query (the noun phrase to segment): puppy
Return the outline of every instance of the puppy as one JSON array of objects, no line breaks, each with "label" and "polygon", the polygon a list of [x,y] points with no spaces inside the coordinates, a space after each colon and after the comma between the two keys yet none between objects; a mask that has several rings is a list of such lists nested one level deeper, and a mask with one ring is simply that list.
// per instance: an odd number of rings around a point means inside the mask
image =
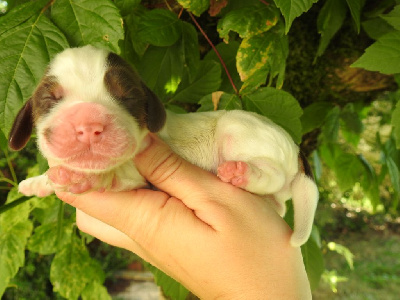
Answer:
[{"label": "puppy", "polygon": [[214,173],[223,181],[267,198],[273,196],[277,212],[283,217],[285,213],[285,201],[291,198],[293,202],[295,229],[290,241],[293,246],[299,246],[305,243],[309,237],[318,200],[318,190],[313,180],[308,163],[299,154],[299,149],[287,132],[267,118],[254,113],[237,110],[184,114],[167,113],[155,94],[147,88],[130,66],[116,54],[88,46],[80,48],[67,49],[56,56],[49,66],[42,81],[16,117],[10,133],[9,147],[17,151],[26,145],[35,126],[37,133],[39,149],[52,166],[45,174],[22,181],[19,185],[19,191],[26,195],[46,196],[58,189],[80,194],[92,190],[107,191],[121,191],[145,187],[147,183],[137,170],[133,162],[133,157],[147,146],[147,134],[155,131],[175,152],[188,161]]}]

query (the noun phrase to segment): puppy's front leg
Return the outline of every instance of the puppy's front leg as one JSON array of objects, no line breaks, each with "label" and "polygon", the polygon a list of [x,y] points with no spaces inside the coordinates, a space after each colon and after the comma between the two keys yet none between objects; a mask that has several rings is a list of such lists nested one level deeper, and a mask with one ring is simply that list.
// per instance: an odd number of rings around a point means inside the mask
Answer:
[{"label": "puppy's front leg", "polygon": [[29,178],[20,182],[19,185],[19,192],[25,195],[26,196],[33,196],[44,197],[54,193],[54,189],[47,175],[48,174],[42,174],[42,175]]},{"label": "puppy's front leg", "polygon": [[97,173],[71,170],[63,166],[57,166],[50,168],[47,172],[49,178],[54,185],[56,190],[67,191],[76,194],[80,194],[91,191],[127,191],[143,187],[147,185],[145,180],[139,173],[134,165],[133,161],[129,160],[123,164],[113,169]]}]

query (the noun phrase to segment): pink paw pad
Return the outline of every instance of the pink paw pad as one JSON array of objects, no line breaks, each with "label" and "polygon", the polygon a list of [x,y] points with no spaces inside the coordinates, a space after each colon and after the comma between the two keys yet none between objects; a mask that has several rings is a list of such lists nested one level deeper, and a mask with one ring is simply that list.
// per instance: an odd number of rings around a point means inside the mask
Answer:
[{"label": "pink paw pad", "polygon": [[248,179],[246,175],[248,169],[248,165],[244,162],[230,161],[226,161],[228,162],[223,163],[219,166],[217,171],[217,175],[222,181],[231,183],[232,185],[240,187],[245,187],[243,186],[247,185]]}]

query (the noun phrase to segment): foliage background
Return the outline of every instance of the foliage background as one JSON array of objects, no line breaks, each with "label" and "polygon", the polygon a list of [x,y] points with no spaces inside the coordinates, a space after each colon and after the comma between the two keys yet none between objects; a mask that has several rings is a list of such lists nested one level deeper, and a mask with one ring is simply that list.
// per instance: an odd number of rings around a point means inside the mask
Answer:
[{"label": "foliage background", "polygon": [[[337,235],[350,231],[359,232],[370,225],[395,224],[398,213],[400,188],[399,167],[400,110],[397,74],[400,70],[400,4],[394,0],[377,1],[357,0],[250,0],[246,1],[234,0],[114,0],[53,0],[21,1],[0,1],[0,146],[3,152],[1,160],[0,243],[0,294],[10,299],[31,290],[27,278],[40,271],[47,274],[49,278],[37,292],[39,298],[110,299],[107,290],[103,285],[114,269],[109,257],[121,264],[132,259],[115,250],[97,251],[100,242],[78,231],[74,223],[74,211],[53,196],[42,199],[21,197],[16,191],[17,181],[46,171],[46,164],[31,144],[21,153],[9,153],[6,140],[14,117],[40,80],[50,59],[65,48],[90,44],[116,52],[121,55],[135,67],[146,83],[162,100],[167,108],[178,112],[220,109],[244,109],[265,115],[286,129],[312,161],[321,194],[320,207],[312,237],[302,249],[305,264],[312,288],[316,289],[321,279],[334,291],[354,267],[354,259],[350,250],[341,245]],[[161,287],[171,299],[185,299],[189,293],[186,289],[149,265]],[[333,253],[339,253],[344,264],[324,267],[324,261]],[[399,282],[400,274],[389,271],[392,282]],[[362,221],[356,220],[362,212],[367,212]],[[291,209],[285,218],[291,223]]]}]

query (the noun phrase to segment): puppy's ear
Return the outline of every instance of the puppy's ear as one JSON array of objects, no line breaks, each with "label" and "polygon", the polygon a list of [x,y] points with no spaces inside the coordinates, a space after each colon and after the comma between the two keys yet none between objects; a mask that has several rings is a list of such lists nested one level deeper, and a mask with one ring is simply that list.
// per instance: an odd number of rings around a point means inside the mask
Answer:
[{"label": "puppy's ear", "polygon": [[127,110],[137,121],[140,127],[146,127],[152,132],[158,132],[163,126],[166,119],[166,113],[162,103],[158,97],[145,85],[138,75],[129,64],[116,54],[110,53],[107,58],[107,70],[104,77],[105,86],[110,94],[124,106]]},{"label": "puppy's ear", "polygon": [[162,103],[156,95],[142,82],[142,86],[145,93],[147,99],[146,114],[146,118],[147,128],[152,132],[157,132],[162,129],[165,123],[166,119],[166,112],[164,107]]},{"label": "puppy's ear", "polygon": [[33,126],[32,100],[31,97],[20,110],[15,119],[9,136],[9,147],[14,150],[18,150],[22,149],[26,145],[30,138],[32,132]]}]

